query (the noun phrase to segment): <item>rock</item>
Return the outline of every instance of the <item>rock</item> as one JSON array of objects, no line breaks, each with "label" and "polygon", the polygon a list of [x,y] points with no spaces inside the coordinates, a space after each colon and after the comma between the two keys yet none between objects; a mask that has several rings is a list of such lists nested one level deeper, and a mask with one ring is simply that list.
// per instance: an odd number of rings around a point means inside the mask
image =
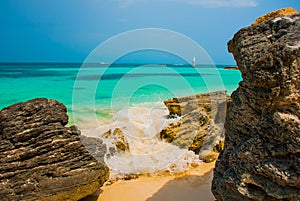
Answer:
[{"label": "rock", "polygon": [[215,152],[211,152],[209,153],[204,155],[203,157],[203,161],[206,163],[210,163],[216,161],[218,158],[219,154]]},{"label": "rock", "polygon": [[174,98],[169,99],[165,101],[164,102],[169,111],[170,115],[179,116],[185,115],[192,112],[193,111],[205,112],[208,116],[209,118],[214,119],[216,123],[224,123],[225,121],[226,110],[227,106],[227,102],[229,102],[230,98],[230,97],[226,95],[226,91],[217,91],[215,92],[208,93],[202,94],[198,94],[194,96],[189,96]]},{"label": "rock", "polygon": [[180,129],[181,121],[178,122],[169,124],[168,127],[164,128],[160,133],[160,139],[164,139],[164,141],[168,142],[172,142],[176,137],[177,136]]},{"label": "rock", "polygon": [[227,70],[239,70],[239,68],[235,66],[225,66],[224,69]]},{"label": "rock", "polygon": [[124,152],[125,151],[129,152],[130,150],[129,144],[121,129],[119,128],[115,128],[113,132],[110,130],[106,132],[102,135],[102,137],[113,140],[112,141],[112,144],[114,144],[119,152],[122,151]]},{"label": "rock", "polygon": [[220,155],[215,167],[212,189],[217,201],[226,201],[230,200],[241,201],[266,200],[275,201],[295,201],[300,200],[300,102],[300,27],[300,12],[292,15],[271,20],[256,25],[241,29],[228,44],[229,50],[233,55],[241,71],[243,79],[238,88],[232,95],[232,102],[227,113],[225,125],[225,149]]},{"label": "rock", "polygon": [[256,25],[260,23],[268,21],[274,19],[278,17],[281,17],[289,15],[294,14],[297,12],[294,8],[281,8],[283,9],[276,10],[260,17],[256,19],[256,21],[251,25]]},{"label": "rock", "polygon": [[218,153],[219,153],[224,150],[224,146],[225,144],[223,140],[221,141],[220,141],[217,143],[216,144],[214,147],[214,151]]},{"label": "rock", "polygon": [[174,98],[167,100],[164,102],[168,109],[170,116],[182,116],[178,122],[171,124],[160,132],[159,137],[165,141],[173,144],[179,147],[191,150],[198,154],[201,151],[210,149],[211,153],[213,150],[213,146],[217,145],[222,140],[223,128],[223,123],[225,120],[225,116],[228,98],[224,90],[215,92],[205,94],[201,94],[193,96]]},{"label": "rock", "polygon": [[89,137],[82,135],[80,135],[80,139],[82,143],[85,147],[88,152],[98,161],[103,164],[105,163],[104,160],[105,157],[107,153],[107,148],[105,144],[103,143],[101,139],[97,138]]},{"label": "rock", "polygon": [[78,200],[85,197],[99,189],[108,178],[109,174],[108,169],[104,164],[99,162],[92,157],[81,143],[79,136],[80,132],[75,126],[67,127],[68,119],[66,107],[62,104],[54,100],[40,99],[35,99],[24,103],[19,103],[6,108],[0,111],[0,200],[4,201],[17,200],[54,200],[58,201],[69,200]]}]

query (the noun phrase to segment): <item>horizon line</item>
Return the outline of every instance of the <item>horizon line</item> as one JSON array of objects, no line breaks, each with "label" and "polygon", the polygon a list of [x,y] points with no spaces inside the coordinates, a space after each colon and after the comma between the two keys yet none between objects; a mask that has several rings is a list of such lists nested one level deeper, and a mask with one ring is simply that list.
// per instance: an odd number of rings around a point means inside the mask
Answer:
[{"label": "horizon line", "polygon": [[[0,61],[0,64],[18,64],[22,63],[32,64],[70,64],[91,64],[106,65],[110,65],[114,64],[119,65],[123,64],[146,65],[172,65],[183,66],[192,65],[188,63],[169,63],[157,62],[153,63],[147,62],[123,62],[113,63],[95,62],[88,62],[70,61]],[[197,64],[197,66],[206,65],[211,65],[209,66],[216,65],[223,65],[238,66],[235,64],[226,64],[222,63],[224,64]]]}]

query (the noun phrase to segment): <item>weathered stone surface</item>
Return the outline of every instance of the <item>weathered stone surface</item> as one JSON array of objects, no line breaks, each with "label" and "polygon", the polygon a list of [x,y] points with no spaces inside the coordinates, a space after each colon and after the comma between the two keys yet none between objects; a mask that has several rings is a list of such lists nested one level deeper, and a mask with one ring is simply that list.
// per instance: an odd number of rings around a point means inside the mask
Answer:
[{"label": "weathered stone surface", "polygon": [[54,100],[40,99],[35,99],[30,101],[13,105],[0,111],[0,201],[23,200],[50,200],[48,201],[78,200],[94,192],[107,180],[109,175],[107,167],[93,158],[88,152],[82,144],[79,137],[80,132],[75,126],[65,127],[68,122],[68,117],[66,113],[66,107],[62,104]]},{"label": "weathered stone surface", "polygon": [[227,101],[231,98],[227,96],[225,91],[218,91],[209,93],[202,94],[198,94],[194,96],[190,96],[174,98],[169,99],[165,101],[164,102],[164,103],[167,107],[169,111],[170,115],[175,115],[180,116],[185,115],[194,111],[204,112],[207,113],[208,117],[215,120],[216,123],[224,123],[226,114],[227,102]]},{"label": "weathered stone surface", "polygon": [[215,92],[204,94],[200,94],[193,96],[174,98],[167,100],[164,102],[168,109],[171,116],[182,116],[178,122],[171,124],[160,132],[160,138],[181,148],[185,148],[193,151],[198,154],[200,151],[207,150],[199,156],[206,161],[211,161],[204,158],[209,154],[213,155],[213,147],[218,144],[223,140],[222,136],[223,132],[223,122],[225,121],[225,117],[228,99],[229,98],[223,90]]},{"label": "weathered stone surface", "polygon": [[289,15],[294,14],[297,12],[294,8],[281,8],[283,9],[276,10],[260,17],[256,19],[256,21],[251,25],[256,25],[263,22],[267,22],[266,21],[274,19],[278,17],[281,17]]},{"label": "weathered stone surface", "polygon": [[242,73],[243,79],[238,88],[232,95],[232,103],[228,110],[225,125],[225,149],[220,155],[215,168],[212,189],[217,201],[227,201],[232,200],[239,201],[262,200],[275,201],[279,200],[286,201],[300,201],[300,95],[300,12],[296,14],[279,18],[241,29],[228,44],[230,49]]},{"label": "weathered stone surface", "polygon": [[82,143],[85,147],[88,152],[98,161],[103,164],[105,163],[104,160],[104,159],[106,156],[107,152],[107,148],[106,146],[101,139],[98,138],[88,137],[84,135],[80,135],[80,139]]}]

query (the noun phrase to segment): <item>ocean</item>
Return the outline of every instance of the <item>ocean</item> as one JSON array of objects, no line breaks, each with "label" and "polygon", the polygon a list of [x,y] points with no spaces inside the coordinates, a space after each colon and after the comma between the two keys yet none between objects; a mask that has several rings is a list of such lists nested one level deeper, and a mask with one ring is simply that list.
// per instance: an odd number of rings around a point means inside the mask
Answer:
[{"label": "ocean", "polygon": [[[131,147],[130,153],[107,157],[106,162],[116,175],[125,174],[135,174],[157,172],[172,168],[176,172],[184,171],[191,163],[199,160],[193,153],[158,140],[156,136],[159,131],[175,119],[166,119],[168,112],[162,101],[173,97],[186,96],[220,90],[226,90],[229,95],[235,90],[242,78],[239,71],[222,69],[225,66],[200,65],[195,68],[191,66],[180,64],[176,65],[156,64],[115,64],[111,65],[103,64],[57,63],[0,63],[0,109],[19,102],[23,102],[34,98],[41,97],[58,100],[66,105],[70,119],[69,125],[76,124],[85,135],[101,138],[102,134],[110,129],[121,128]],[[108,147],[113,145],[105,139]]]}]

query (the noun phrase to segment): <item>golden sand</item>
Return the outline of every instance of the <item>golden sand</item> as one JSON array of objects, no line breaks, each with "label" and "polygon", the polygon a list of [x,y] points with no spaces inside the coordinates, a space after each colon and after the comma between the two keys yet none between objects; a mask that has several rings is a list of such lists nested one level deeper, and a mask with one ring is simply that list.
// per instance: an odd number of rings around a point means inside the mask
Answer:
[{"label": "golden sand", "polygon": [[193,201],[214,201],[214,198],[210,190],[211,186],[212,176],[212,171],[214,167],[215,163],[204,163],[199,167],[194,169],[184,174],[175,176],[174,175],[156,176],[148,177],[150,176],[142,176],[137,179],[130,180],[126,181],[118,181],[110,185],[104,186],[97,192],[87,198],[86,198],[81,201],[186,201],[184,200]]}]

